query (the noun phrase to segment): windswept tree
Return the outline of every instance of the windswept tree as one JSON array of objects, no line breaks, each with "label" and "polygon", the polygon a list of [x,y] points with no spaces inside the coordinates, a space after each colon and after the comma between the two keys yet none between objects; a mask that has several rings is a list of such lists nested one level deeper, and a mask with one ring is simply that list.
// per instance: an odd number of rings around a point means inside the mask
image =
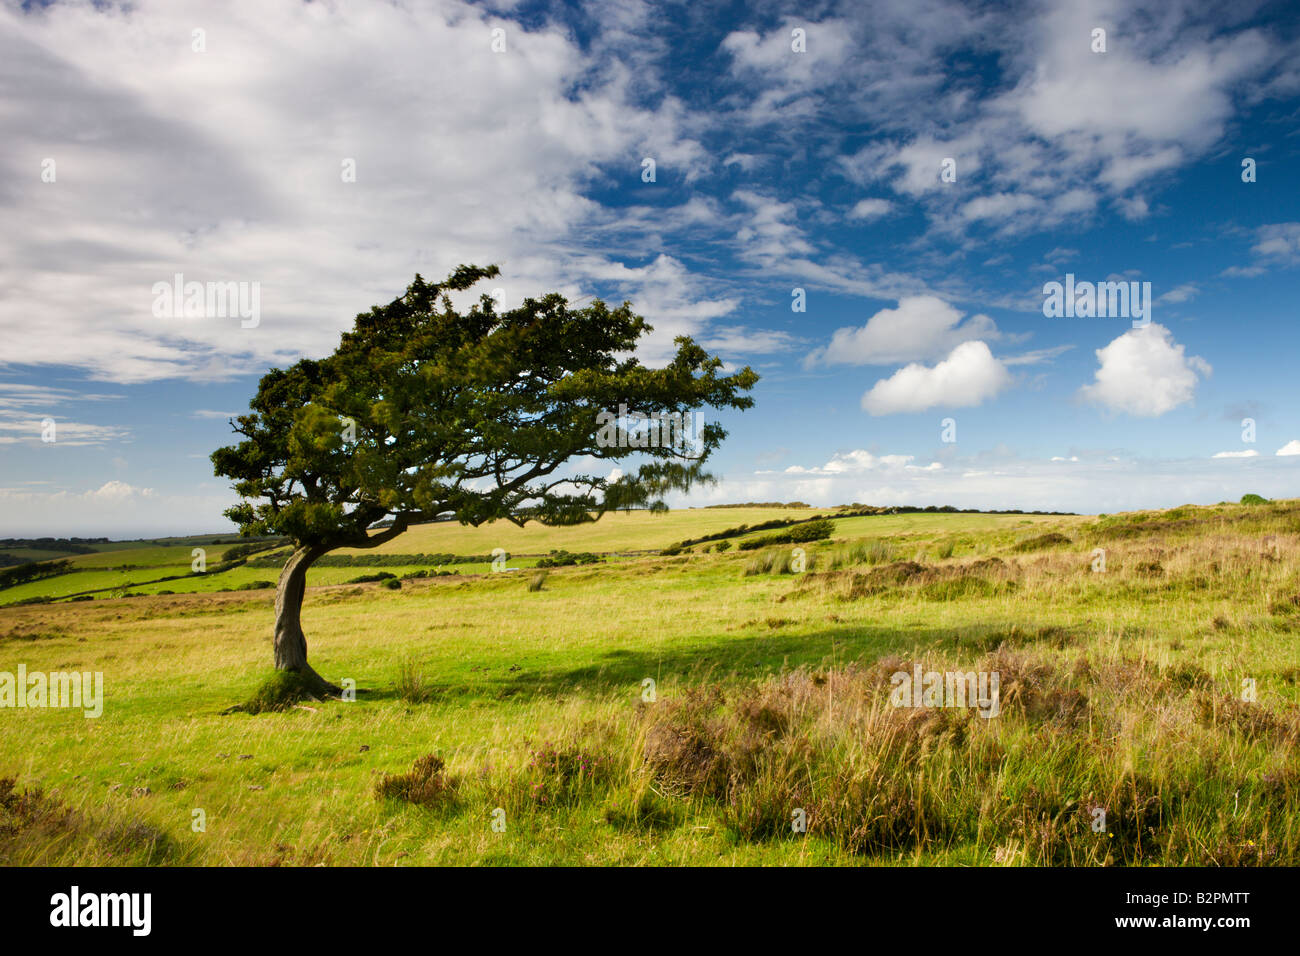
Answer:
[{"label": "windswept tree", "polygon": [[[500,312],[489,294],[461,313],[450,297],[499,272],[497,267],[462,266],[439,285],[417,276],[402,297],[359,315],[332,355],[265,374],[247,413],[230,423],[242,440],[211,455],[216,475],[231,478],[242,502],[226,512],[245,535],[286,535],[294,545],[279,578],[275,604],[274,659],[277,670],[295,672],[302,686],[318,696],[340,691],[310,668],[300,616],[308,568],[333,548],[373,548],[401,535],[412,523],[450,519],[474,526],[497,519],[567,526],[595,520],[609,510],[636,506],[662,509],[664,493],[712,480],[702,465],[727,434],[716,422],[690,431],[667,423],[691,422],[701,407],[749,409],[757,376],[748,366],[732,375],[688,337],[677,337],[675,357],[663,368],[645,367],[631,353],[651,327],[626,303],[613,310],[600,300],[577,310],[557,293]],[[576,474],[571,469],[642,455],[627,474]],[[656,423],[657,436],[627,421]]]}]

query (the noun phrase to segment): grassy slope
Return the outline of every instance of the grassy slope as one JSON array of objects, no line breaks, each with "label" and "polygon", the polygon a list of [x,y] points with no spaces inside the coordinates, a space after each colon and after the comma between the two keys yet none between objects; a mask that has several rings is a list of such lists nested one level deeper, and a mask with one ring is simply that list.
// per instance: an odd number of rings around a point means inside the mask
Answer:
[{"label": "grassy slope", "polygon": [[[1269,847],[1267,862],[1300,862],[1296,742],[1273,729],[1197,715],[1199,703],[1233,696],[1244,675],[1257,679],[1260,705],[1286,727],[1296,706],[1300,656],[1289,598],[1299,593],[1300,509],[1183,509],[1191,517],[974,521],[966,515],[860,519],[863,535],[889,536],[893,559],[920,560],[929,570],[915,580],[874,588],[868,562],[828,571],[834,546],[815,548],[812,576],[743,575],[753,555],[692,555],[555,571],[535,594],[514,574],[410,583],[395,593],[368,586],[313,589],[304,612],[313,662],[324,675],[371,689],[355,703],[329,702],[278,714],[219,716],[224,706],[247,697],[268,671],[270,593],[163,597],[0,610],[0,670],[101,670],[109,704],[97,721],[57,709],[0,711],[0,774],[52,788],[81,817],[62,828],[28,829],[0,848],[5,862],[140,862],[150,842],[114,840],[124,827],[155,836],[155,863],[572,863],[1021,862],[1105,859],[1063,808],[1074,793],[1105,791],[1121,804],[1127,779],[1139,797],[1181,801],[1148,842],[1165,839],[1163,862],[1201,861],[1236,844]],[[804,666],[823,673],[892,655],[974,667],[999,648],[1037,663],[1022,685],[1050,701],[1073,680],[1093,703],[1082,726],[1017,709],[1010,693],[1005,717],[967,727],[968,747],[947,736],[925,737],[926,759],[908,754],[894,777],[889,753],[868,746],[882,726],[893,742],[901,732],[862,685],[837,702],[801,692],[787,718],[813,722],[798,737],[823,749],[790,762],[793,740],[775,729],[758,737],[762,774],[748,787],[714,796],[656,758],[656,721],[681,734],[693,688],[714,687],[728,700],[709,720],[736,723],[736,708],[789,682],[749,688],[750,680]],[[928,835],[856,846],[837,825],[828,794],[853,792],[865,780],[874,795],[899,787],[896,817],[914,796],[935,822]],[[441,754],[460,783],[460,801],[438,810],[373,797],[376,774],[403,772],[427,752]],[[643,527],[633,541],[598,537],[598,527],[549,531],[536,550],[646,547]],[[417,547],[410,532],[395,550],[477,552],[491,539],[438,526]],[[808,837],[776,836],[792,798],[822,808]],[[973,561],[995,554],[1005,563],[979,590],[950,586]],[[1014,543],[1055,527],[1073,540],[1045,551],[1013,554]],[[696,535],[746,521],[733,510],[702,512]],[[593,781],[562,769],[574,754],[604,767]],[[643,678],[655,678],[660,700],[648,709],[637,703]],[[497,806],[507,809],[508,831],[492,833],[488,814]],[[1107,574],[1088,570],[1094,546],[1107,548]],[[190,832],[192,810],[207,812],[207,832]],[[1261,552],[1263,534],[1275,535],[1276,557]],[[906,796],[930,776],[931,791]]]}]

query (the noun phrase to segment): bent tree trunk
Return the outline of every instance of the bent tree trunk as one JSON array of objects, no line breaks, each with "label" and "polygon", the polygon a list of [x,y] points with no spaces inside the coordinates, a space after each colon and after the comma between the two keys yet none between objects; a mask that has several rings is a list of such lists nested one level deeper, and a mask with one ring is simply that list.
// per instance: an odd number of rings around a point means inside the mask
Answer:
[{"label": "bent tree trunk", "polygon": [[313,562],[325,553],[326,549],[308,546],[298,546],[287,561],[279,578],[275,606],[274,653],[276,669],[293,672],[301,676],[309,689],[320,696],[339,695],[342,689],[320,677],[307,662],[307,646],[301,623],[301,609],[306,587],[306,573]]}]

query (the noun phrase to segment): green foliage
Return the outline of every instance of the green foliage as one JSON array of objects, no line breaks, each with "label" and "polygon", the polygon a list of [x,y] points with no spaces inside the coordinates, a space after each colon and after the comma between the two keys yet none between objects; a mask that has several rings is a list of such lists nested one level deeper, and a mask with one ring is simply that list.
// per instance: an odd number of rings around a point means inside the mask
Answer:
[{"label": "green foliage", "polygon": [[1253,493],[1249,493],[1240,498],[1240,504],[1245,505],[1259,505],[1268,503],[1268,499]]},{"label": "green foliage", "polygon": [[39,579],[70,573],[74,570],[69,559],[59,561],[23,564],[0,570],[0,590],[7,589],[16,585]]},{"label": "green foliage", "polygon": [[793,528],[785,535],[780,536],[790,543],[804,543],[821,540],[828,539],[834,534],[834,524],[829,518],[808,522]]},{"label": "green foliage", "polygon": [[604,558],[590,552],[574,553],[561,549],[552,551],[549,556],[539,559],[536,564],[536,568],[550,568],[576,565],[593,564],[603,562]]},{"label": "green foliage", "polygon": [[[716,423],[704,426],[698,450],[680,443],[647,447],[598,441],[602,412],[621,406],[640,413],[688,415],[703,407],[746,409],[757,376],[749,367],[729,376],[719,375],[723,364],[686,337],[677,338],[677,354],[664,369],[650,369],[628,356],[651,327],[626,304],[612,309],[600,300],[578,310],[554,293],[501,313],[486,293],[465,313],[456,311],[449,296],[499,274],[497,267],[462,266],[441,283],[429,284],[418,275],[402,297],[359,315],[332,355],[264,375],[248,413],[233,425],[243,441],[212,453],[215,474],[231,478],[242,502],[226,513],[247,534],[282,534],[324,552],[339,547],[367,547],[401,533],[410,522],[449,517],[474,526],[496,518],[564,525],[588,522],[609,509],[656,505],[664,493],[712,480],[702,465],[727,434]],[[653,460],[620,478],[574,475],[563,493],[550,475],[574,457],[616,460],[639,454]],[[368,529],[390,516],[393,525],[372,536]]]}]

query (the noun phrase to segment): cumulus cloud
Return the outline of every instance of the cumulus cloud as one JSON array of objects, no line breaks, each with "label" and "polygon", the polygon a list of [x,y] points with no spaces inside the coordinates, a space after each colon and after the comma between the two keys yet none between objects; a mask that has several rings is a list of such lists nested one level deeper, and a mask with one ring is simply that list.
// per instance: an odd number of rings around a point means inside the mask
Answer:
[{"label": "cumulus cloud", "polygon": [[1238,459],[1258,457],[1259,452],[1252,449],[1238,451],[1225,451],[1214,454],[1211,458],[1220,459]]},{"label": "cumulus cloud", "polygon": [[908,364],[888,378],[877,382],[862,398],[862,409],[875,416],[906,412],[918,412],[934,407],[964,407],[977,405],[995,396],[1010,384],[1011,377],[1004,364],[993,356],[987,344],[981,341],[970,341],[957,346],[948,357],[930,368],[918,363]]},{"label": "cumulus cloud", "polygon": [[828,346],[812,351],[804,361],[807,368],[817,364],[885,365],[928,360],[948,354],[958,344],[977,339],[989,341],[1001,338],[996,325],[987,315],[977,314],[962,322],[963,313],[935,295],[903,296],[896,308],[879,310],[860,328],[847,327],[836,330]]},{"label": "cumulus cloud", "polygon": [[[0,5],[0,81],[24,92],[7,104],[0,180],[6,227],[0,234],[0,327],[7,363],[79,366],[101,379],[131,383],[178,377],[213,380],[330,351],[355,314],[401,293],[416,272],[437,279],[462,262],[501,263],[507,303],[556,288],[572,296],[606,293],[600,277],[622,265],[601,229],[619,217],[586,195],[615,168],[640,185],[640,157],[655,157],[660,182],[694,180],[716,162],[688,131],[687,109],[674,96],[644,96],[653,71],[626,68],[635,56],[610,24],[582,48],[564,27],[548,20],[522,25],[469,4],[304,4],[295,0],[234,0],[217,8],[170,0],[138,0],[130,4]],[[630,269],[621,277],[656,328],[696,334],[735,305],[712,298],[682,269],[662,283],[663,266]],[[238,318],[161,319],[152,315],[152,286],[180,272],[186,280],[260,283],[261,323],[242,329]],[[490,28],[505,28],[506,52],[492,52]],[[206,28],[206,52],[190,50],[191,30]],[[56,181],[41,183],[42,158],[54,160]],[[41,334],[32,334],[31,316],[42,316]],[[646,261],[642,248],[627,259]]]},{"label": "cumulus cloud", "polygon": [[1213,369],[1202,357],[1185,355],[1185,346],[1175,343],[1169,329],[1151,322],[1144,327],[1129,330],[1095,353],[1100,363],[1093,383],[1080,389],[1080,397],[1114,411],[1141,417],[1156,417],[1192,400],[1200,377],[1210,375]]},{"label": "cumulus cloud", "polygon": [[1293,456],[1300,455],[1300,439],[1293,439],[1287,443],[1275,453],[1278,456]]}]

